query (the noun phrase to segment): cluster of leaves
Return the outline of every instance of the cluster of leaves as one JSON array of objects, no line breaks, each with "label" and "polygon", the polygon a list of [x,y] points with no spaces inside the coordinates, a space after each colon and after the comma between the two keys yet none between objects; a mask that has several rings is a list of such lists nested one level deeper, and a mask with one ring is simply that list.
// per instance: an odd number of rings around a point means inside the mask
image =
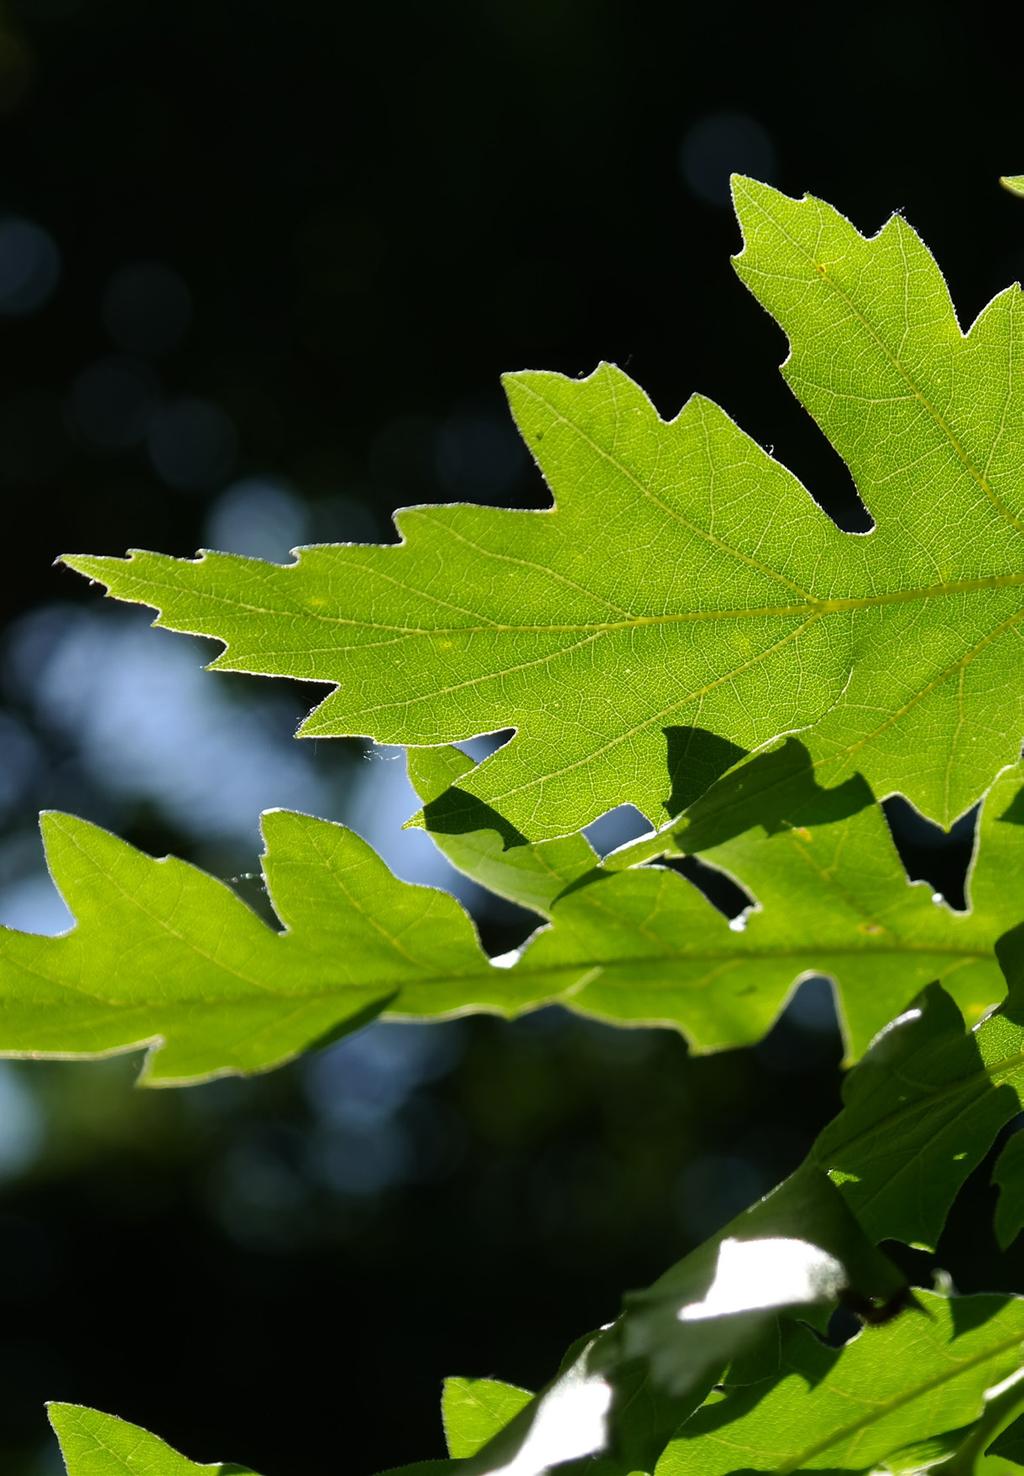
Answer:
[{"label": "cluster of leaves", "polygon": [[[66,560],[119,597],[157,607],[159,624],[223,641],[216,668],[327,681],[333,689],[300,730],[310,735],[357,734],[406,746],[422,824],[456,868],[538,915],[538,929],[515,957],[487,958],[470,920],[452,896],[399,882],[360,838],[338,825],[282,810],[265,813],[263,872],[279,929],[259,918],[224,884],[175,859],[154,860],[80,819],[44,816],[48,863],[77,923],[60,939],[0,933],[0,1052],[62,1056],[145,1048],[144,1082],[168,1085],[269,1068],[382,1014],[423,1019],[479,1009],[509,1015],[553,1003],[612,1022],[678,1028],[697,1051],[739,1046],[762,1038],[801,977],[826,973],[836,989],[849,1064],[842,1109],[793,1176],[625,1304],[616,1323],[581,1338],[538,1394],[487,1380],[449,1379],[442,1404],[450,1459],[415,1468],[426,1476],[527,1476],[584,1462],[593,1476],[788,1471],[1010,1471],[1024,1465],[1024,1298],[907,1287],[881,1245],[934,1247],[961,1184],[1024,1107],[1024,912],[1012,884],[1024,868],[1024,677],[1019,656],[1024,607],[1024,392],[1013,377],[1024,337],[1024,299],[1016,287],[998,296],[963,335],[935,261],[899,216],[868,240],[828,206],[739,179],[735,197],[745,240],[737,271],[790,337],[785,377],[847,463],[876,526],[867,537],[840,532],[795,478],[712,404],[695,397],[668,423],[624,374],[606,365],[584,381],[530,372],[507,380],[512,409],[556,499],[544,513],[461,506],[402,511],[396,545],[308,547],[287,567],[211,552],[189,562],[147,553]],[[966,913],[907,883],[878,800],[897,792],[945,824],[981,800]],[[98,1412],[57,1405],[50,1411],[70,1476],[182,1476],[244,1469],[194,1465],[149,1434]],[[996,1234],[1008,1244],[1024,1225],[1024,1135],[1014,1135],[998,1157]],[[622,801],[650,820],[651,834],[600,860],[580,831]],[[516,736],[479,766],[450,744],[508,726]],[[707,899],[715,873],[725,873],[749,899],[730,920]],[[839,1305],[863,1324],[845,1343],[824,1335]]]}]

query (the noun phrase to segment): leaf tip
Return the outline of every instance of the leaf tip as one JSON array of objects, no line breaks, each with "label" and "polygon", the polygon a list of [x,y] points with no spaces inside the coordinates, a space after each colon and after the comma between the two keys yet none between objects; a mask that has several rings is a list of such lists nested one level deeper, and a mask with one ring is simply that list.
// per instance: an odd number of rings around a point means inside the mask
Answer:
[{"label": "leaf tip", "polygon": [[1012,194],[1019,197],[1024,197],[1024,175],[1019,175],[1015,176],[999,176],[999,183],[1003,189]]},{"label": "leaf tip", "polygon": [[90,828],[87,822],[66,812],[54,809],[43,809],[39,814],[38,821],[45,848],[60,833],[77,828]]},{"label": "leaf tip", "polygon": [[46,1400],[44,1406],[48,1420],[59,1441],[67,1431],[66,1426],[67,1422],[84,1412],[88,1412],[88,1407],[64,1401]]},{"label": "leaf tip", "polygon": [[735,172],[730,175],[730,190],[734,212],[740,228],[742,241],[741,250],[733,256],[733,262],[742,257],[748,246],[748,227],[751,209],[764,206],[767,201],[780,198],[780,193],[771,186],[750,176]]},{"label": "leaf tip", "polygon": [[286,807],[274,806],[263,810],[259,818],[260,831],[268,848],[274,839],[280,839],[290,831],[300,830],[312,826],[320,827],[337,826],[337,822],[326,820]]},{"label": "leaf tip", "polygon": [[54,565],[61,565],[83,576],[92,582],[101,584],[108,594],[112,588],[112,578],[115,571],[133,563],[134,550],[129,550],[125,557],[78,554],[61,554],[54,561]]}]

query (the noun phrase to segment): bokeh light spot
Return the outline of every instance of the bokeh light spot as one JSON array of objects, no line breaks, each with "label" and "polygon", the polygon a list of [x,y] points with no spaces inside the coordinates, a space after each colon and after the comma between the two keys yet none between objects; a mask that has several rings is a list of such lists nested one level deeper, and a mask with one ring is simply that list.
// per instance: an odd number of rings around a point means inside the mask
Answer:
[{"label": "bokeh light spot", "polygon": [[243,479],[230,485],[215,501],[208,516],[204,537],[207,546],[213,549],[278,562],[287,562],[290,551],[306,539],[309,531],[309,515],[306,505],[288,484],[276,478],[260,476]]},{"label": "bokeh light spot", "polygon": [[95,362],[80,373],[73,383],[69,400],[69,415],[73,427],[95,445],[109,449],[126,448],[144,440],[158,402],[159,385],[151,369],[139,360],[116,356],[107,356]]},{"label": "bokeh light spot", "polygon": [[178,346],[189,328],[192,317],[191,295],[183,278],[172,268],[160,262],[139,262],[123,266],[112,275],[103,293],[101,311],[103,325],[113,341],[126,352],[156,357],[166,353]]},{"label": "bokeh light spot", "polygon": [[5,1063],[0,1063],[0,1179],[18,1174],[34,1161],[43,1145],[43,1125],[36,1103],[12,1067]]},{"label": "bokeh light spot", "polygon": [[150,458],[156,472],[167,485],[178,490],[203,491],[217,487],[229,477],[234,466],[237,450],[237,435],[232,421],[216,404],[197,398],[183,398],[164,407],[154,416],[147,441]]},{"label": "bokeh light spot", "polygon": [[10,217],[0,222],[0,313],[12,317],[27,316],[42,307],[52,295],[60,276],[60,254],[52,237],[40,226],[26,219]]},{"label": "bokeh light spot", "polygon": [[523,444],[510,421],[486,412],[466,411],[451,416],[438,431],[436,443],[436,474],[445,492],[453,497],[483,503],[501,502],[525,469],[527,460]]},{"label": "bokeh light spot", "polygon": [[730,201],[729,176],[734,172],[750,174],[760,179],[770,180],[776,171],[776,151],[768,132],[757,120],[743,113],[722,111],[706,115],[695,122],[684,138],[679,151],[679,167],[686,184],[695,195],[711,204],[727,207]]}]

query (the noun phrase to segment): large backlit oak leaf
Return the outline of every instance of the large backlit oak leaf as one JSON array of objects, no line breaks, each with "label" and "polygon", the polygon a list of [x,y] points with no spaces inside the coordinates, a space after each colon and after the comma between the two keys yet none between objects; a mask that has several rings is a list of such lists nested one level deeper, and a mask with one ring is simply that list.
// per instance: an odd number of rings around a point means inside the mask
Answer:
[{"label": "large backlit oak leaf", "polygon": [[790,337],[785,376],[848,465],[876,525],[870,536],[842,533],[794,477],[715,405],[696,395],[667,423],[627,375],[605,364],[583,381],[535,371],[506,378],[513,413],[556,499],[550,511],[512,511],[465,505],[410,508],[397,514],[398,545],[307,547],[287,567],[213,552],[191,561],[134,551],[127,559],[75,556],[66,561],[120,598],[157,607],[160,624],[225,642],[214,667],[323,681],[335,687],[299,730],[306,736],[357,734],[399,744],[434,745],[512,726],[517,735],[462,785],[532,839],[569,833],[623,800],[662,821],[690,761],[686,733],[701,728],[749,751],[788,731],[807,729],[815,759],[831,779],[859,770],[880,797],[901,790],[923,811],[947,823],[969,806],[1019,750],[1024,724],[1020,627],[1024,617],[1024,389],[1015,370],[1024,355],[1024,299],[1016,286],[997,296],[963,335],[938,266],[900,216],[868,240],[830,206],[738,178],[734,193],[745,242],[736,270]]}]

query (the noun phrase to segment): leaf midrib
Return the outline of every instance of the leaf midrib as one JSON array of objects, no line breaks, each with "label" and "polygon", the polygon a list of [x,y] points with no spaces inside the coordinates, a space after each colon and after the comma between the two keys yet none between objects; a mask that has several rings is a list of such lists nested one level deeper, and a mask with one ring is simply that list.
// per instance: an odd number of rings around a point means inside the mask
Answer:
[{"label": "leaf midrib", "polygon": [[[489,635],[611,633],[622,630],[728,620],[792,618],[848,613],[892,605],[1024,586],[1024,570],[862,595],[822,598],[810,595],[798,602],[786,604],[672,612],[655,615],[633,615],[619,621],[600,621],[513,623],[489,621],[479,625],[435,626],[404,626],[340,616],[305,606],[299,608],[256,605],[208,590],[192,591],[179,584],[139,575],[138,582],[154,592],[165,591],[173,595],[189,594],[201,601],[211,601],[252,614],[276,618],[304,619],[362,630],[382,630],[402,639]],[[144,594],[124,595],[155,608]],[[167,560],[195,567],[201,560]],[[86,561],[64,560],[73,567]],[[286,573],[300,565],[281,566]],[[220,634],[214,639],[228,639]]]},{"label": "leaf midrib", "polygon": [[[797,1471],[805,1467],[807,1461],[838,1446],[859,1432],[884,1419],[898,1410],[921,1399],[934,1390],[961,1377],[975,1368],[1024,1343],[1024,1331],[1019,1330],[967,1359],[953,1363],[928,1379],[886,1400],[880,1401],[847,1425],[830,1431],[827,1436],[806,1447],[775,1468],[780,1474]],[[752,1447],[724,1438],[719,1431],[707,1433],[730,1449],[747,1451]],[[791,1376],[802,1377],[800,1370],[791,1368]],[[832,1385],[833,1392],[843,1395],[844,1391]]]},{"label": "leaf midrib", "polygon": [[[739,965],[778,960],[809,960],[819,951],[812,945],[760,949],[756,952],[737,953],[728,949],[683,953],[659,953],[560,961],[547,964],[515,965],[510,969],[498,968],[488,961],[468,971],[450,970],[411,979],[408,973],[396,978],[370,978],[322,988],[283,991],[238,974],[202,953],[187,938],[171,933],[185,948],[203,958],[210,966],[244,984],[252,984],[260,1000],[279,1002],[315,1002],[342,995],[347,991],[380,990],[382,995],[399,995],[406,990],[480,979],[524,980],[553,974],[604,973],[623,968],[664,964],[723,963]],[[219,997],[175,995],[173,999],[110,999],[81,990],[78,986],[19,959],[12,960],[16,967],[62,989],[67,989],[105,1008],[128,1011],[149,1008],[173,1008],[179,1005],[218,1007],[228,1003],[249,1002],[242,996],[226,993]],[[821,957],[902,957],[915,954],[957,959],[964,963],[992,961],[992,950],[923,945],[880,945],[872,943],[862,946],[820,946]],[[269,931],[272,938],[293,939],[293,947],[303,947],[293,933]],[[471,1000],[454,1008],[487,1010],[501,1007],[475,1004]],[[60,938],[40,940],[58,946],[74,937],[74,930]],[[408,1015],[399,1008],[384,1012],[390,1015]]]}]

